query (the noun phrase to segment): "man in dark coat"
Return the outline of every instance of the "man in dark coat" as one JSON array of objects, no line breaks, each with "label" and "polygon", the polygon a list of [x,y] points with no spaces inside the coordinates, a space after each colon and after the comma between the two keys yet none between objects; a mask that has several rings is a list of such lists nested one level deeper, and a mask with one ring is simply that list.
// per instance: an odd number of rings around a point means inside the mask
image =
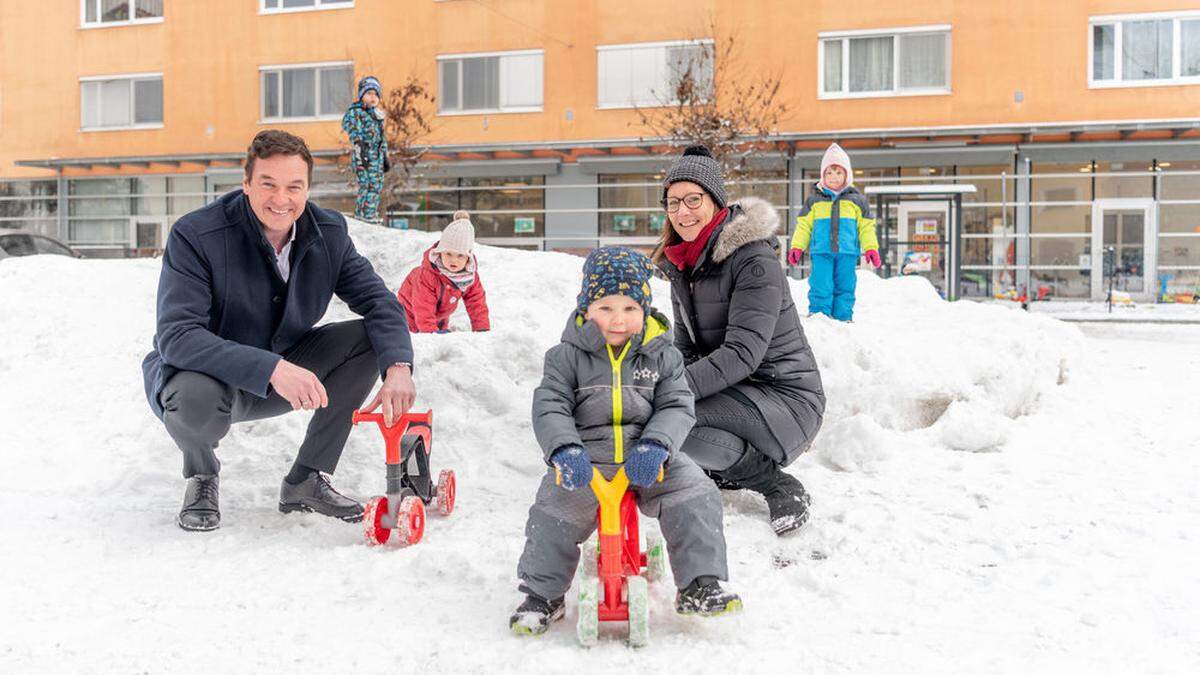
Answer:
[{"label": "man in dark coat", "polygon": [[[408,410],[416,394],[411,376],[412,348],[402,307],[366,259],[357,253],[341,214],[307,203],[313,160],[303,139],[275,129],[259,132],[248,149],[243,187],[178,220],[166,243],[159,282],[154,347],[142,364],[148,402],[182,452],[187,489],[177,523],[185,530],[214,530],[220,525],[217,446],[233,423],[276,416],[297,409],[315,410],[297,457],[281,488],[279,507],[282,512],[311,511],[353,522],[363,517],[360,503],[337,492],[329,482],[350,431],[351,415],[382,375],[384,385],[367,409],[381,408],[390,421]],[[335,293],[363,318],[316,327]]]},{"label": "man in dark coat", "polygon": [[803,331],[780,261],[777,241],[779,218],[773,206],[761,199],[747,197],[729,205],[720,166],[704,147],[689,148],[665,176],[663,204],[670,221],[654,258],[671,282],[676,344],[685,357],[687,381],[696,397],[696,424],[682,449],[725,489],[748,489],[765,495],[773,528],[779,535],[797,529],[807,521],[810,498],[797,478],[781,470],[811,446],[822,421],[826,402],[816,362]]}]

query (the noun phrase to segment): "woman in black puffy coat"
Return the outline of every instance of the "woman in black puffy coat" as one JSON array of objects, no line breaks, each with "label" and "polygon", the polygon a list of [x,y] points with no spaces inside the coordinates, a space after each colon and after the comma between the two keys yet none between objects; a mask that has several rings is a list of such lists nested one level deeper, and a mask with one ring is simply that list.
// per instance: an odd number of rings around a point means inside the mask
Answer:
[{"label": "woman in black puffy coat", "polygon": [[724,489],[749,489],[765,495],[774,531],[782,536],[806,523],[810,498],[798,479],[781,469],[809,448],[821,424],[826,400],[817,366],[799,320],[779,258],[778,215],[771,203],[750,196],[731,204],[727,202],[721,166],[702,145],[688,148],[665,175],[663,203],[669,221],[653,258],[671,282],[676,345],[684,355],[687,381],[696,397],[696,423],[682,449]]}]

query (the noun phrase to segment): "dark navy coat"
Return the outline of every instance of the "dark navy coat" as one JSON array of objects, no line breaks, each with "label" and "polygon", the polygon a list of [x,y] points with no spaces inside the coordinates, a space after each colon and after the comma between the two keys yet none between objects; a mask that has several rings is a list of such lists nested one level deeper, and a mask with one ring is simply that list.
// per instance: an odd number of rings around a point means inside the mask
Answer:
[{"label": "dark navy coat", "polygon": [[157,301],[157,326],[153,350],[142,361],[145,391],[153,411],[161,418],[163,409],[158,397],[167,381],[179,370],[197,371],[262,398],[268,395],[269,380],[280,357],[323,317],[334,293],[365,320],[366,331],[376,354],[381,375],[394,363],[413,361],[411,342],[402,306],[365,258],[358,254],[348,234],[346,221],[340,213],[308,204],[299,220],[290,258],[290,280],[285,284],[276,269],[274,252],[242,191],[236,190],[178,220],[170,232],[163,256]]}]

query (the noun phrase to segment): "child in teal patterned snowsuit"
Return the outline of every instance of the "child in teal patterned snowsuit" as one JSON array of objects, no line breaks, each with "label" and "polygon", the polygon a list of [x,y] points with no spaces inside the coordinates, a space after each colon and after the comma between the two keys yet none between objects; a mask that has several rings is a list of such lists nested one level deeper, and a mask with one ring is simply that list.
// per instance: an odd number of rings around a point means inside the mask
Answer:
[{"label": "child in teal patterned snowsuit", "polygon": [[384,132],[384,110],[379,106],[383,91],[378,80],[371,75],[360,80],[358,87],[358,99],[350,105],[342,120],[342,127],[349,136],[352,152],[353,164],[358,186],[354,213],[357,218],[370,222],[380,222],[379,206],[384,182],[384,176],[390,168],[386,138]]}]

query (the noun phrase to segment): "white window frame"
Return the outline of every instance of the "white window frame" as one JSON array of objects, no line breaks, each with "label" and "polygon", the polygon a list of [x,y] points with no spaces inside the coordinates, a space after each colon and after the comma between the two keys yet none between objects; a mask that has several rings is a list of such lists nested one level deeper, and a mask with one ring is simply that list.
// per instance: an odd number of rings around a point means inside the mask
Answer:
[{"label": "white window frame", "polygon": [[[503,106],[495,108],[462,110],[463,92],[462,68],[459,69],[458,92],[459,110],[442,110],[439,102],[437,115],[442,116],[459,116],[543,112],[545,101],[545,57],[543,49],[518,50],[463,53],[439,55],[436,57],[439,101],[442,99],[442,62],[478,58],[516,56],[540,55],[542,62],[542,104],[537,106]],[[497,86],[498,98],[502,100],[504,88],[504,69],[502,65],[499,69]]]},{"label": "white window frame", "polygon": [[[616,51],[628,49],[648,49],[655,48],[662,49],[665,56],[665,50],[672,47],[695,46],[705,46],[715,51],[715,41],[710,38],[636,43],[627,43],[597,46],[596,71],[596,87],[597,110],[611,110],[658,107],[669,106],[679,102],[674,100],[665,102],[657,101],[645,104],[629,103],[600,103],[600,93],[602,89],[600,62],[600,53],[607,51]],[[712,64],[715,78],[716,62]]]},{"label": "white window frame", "polygon": [[[156,24],[164,22],[164,16],[146,18],[140,19],[133,18],[137,0],[127,0],[130,18],[124,21],[104,22],[99,20],[92,22],[87,22],[87,4],[96,2],[100,0],[80,0],[80,29],[89,29],[106,28],[136,25]],[[166,10],[166,5],[164,1],[164,15]],[[97,16],[99,16],[99,8],[97,8]]]},{"label": "white window frame", "polygon": [[[818,99],[844,99],[947,95],[952,94],[952,53],[953,49],[952,28],[951,24],[940,24],[897,28],[871,29],[844,31],[822,32],[818,34],[817,47],[817,89]],[[942,87],[928,87],[899,89],[901,59],[897,37],[901,35],[924,34],[944,34],[946,39],[945,60],[946,86]],[[892,89],[883,91],[849,92],[849,39],[888,37],[893,39]],[[841,91],[825,91],[825,43],[835,40],[841,41],[842,76]]]},{"label": "white window frame", "polygon": [[[1200,76],[1181,77],[1182,37],[1181,22],[1188,20],[1200,20],[1200,10],[1184,11],[1092,16],[1089,20],[1087,28],[1087,69],[1088,87],[1092,89],[1173,86],[1192,84],[1200,84]],[[1172,77],[1154,80],[1124,80],[1122,51],[1123,47],[1123,21],[1162,21],[1172,20]],[[1095,71],[1094,34],[1095,26],[1110,25],[1114,27],[1114,77],[1110,80],[1098,80],[1094,79]]]},{"label": "white window frame", "polygon": [[352,9],[355,5],[355,1],[340,3],[329,3],[325,0],[314,0],[314,4],[310,7],[279,8],[268,8],[266,5],[267,0],[258,0],[258,14],[262,15],[285,14],[318,11],[327,11],[343,9]]},{"label": "white window frame", "polygon": [[[344,114],[345,110],[323,115],[319,114],[313,116],[295,117],[286,117],[282,116],[270,117],[265,116],[265,88],[263,84],[263,75],[267,72],[280,72],[284,70],[312,69],[317,72],[322,68],[348,66],[351,70],[351,86],[354,87],[353,61],[335,61],[325,62],[279,64],[259,66],[258,70],[259,100],[259,124],[280,124],[340,120]],[[319,108],[320,98],[320,81],[318,72],[314,79],[314,109]],[[282,76],[279,91],[282,98]],[[282,101],[280,101],[280,111],[282,114]]]},{"label": "white window frame", "polygon": [[[79,108],[80,132],[94,132],[160,129],[164,128],[164,122],[148,123],[133,123],[132,120],[136,111],[136,103],[133,99],[133,81],[140,80],[164,79],[162,72],[149,72],[128,74],[89,76],[79,77]],[[118,81],[120,80],[129,81],[131,123],[127,125],[86,127],[83,122],[84,115],[83,102],[83,85],[88,82],[103,81]],[[165,122],[166,103],[165,84],[164,80],[163,101],[163,116]]]}]

